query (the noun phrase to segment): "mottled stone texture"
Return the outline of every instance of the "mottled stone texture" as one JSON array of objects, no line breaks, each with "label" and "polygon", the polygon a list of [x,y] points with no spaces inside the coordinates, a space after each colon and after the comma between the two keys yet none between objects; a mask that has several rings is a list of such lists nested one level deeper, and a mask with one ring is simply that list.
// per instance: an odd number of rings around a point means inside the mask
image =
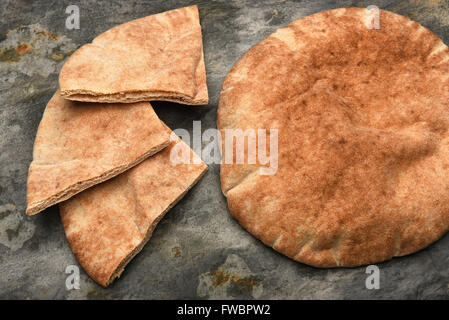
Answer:
[{"label": "mottled stone texture", "polygon": [[338,299],[449,298],[449,235],[418,253],[379,264],[381,274],[379,290],[366,290],[365,285],[365,267],[346,269],[316,269],[290,260],[264,245],[242,229],[228,213],[225,199],[220,190],[218,165],[211,165],[208,173],[166,216],[158,226],[152,239],[126,269],[121,278],[107,289],[99,287],[81,270],[80,290],[67,291],[65,287],[65,267],[77,263],[65,239],[56,206],[34,217],[25,217],[26,180],[36,130],[46,104],[56,89],[58,73],[65,59],[78,47],[90,41],[98,34],[122,22],[195,3],[199,5],[210,99],[209,106],[187,107],[172,103],[154,102],[156,112],[172,129],[185,128],[192,132],[192,121],[202,120],[202,130],[216,127],[216,111],[222,81],[229,70],[245,51],[278,28],[309,14],[336,7],[374,5],[408,16],[432,30],[449,44],[449,2],[433,0],[387,1],[231,1],[227,0],[215,1],[75,1],[80,8],[81,26],[80,30],[66,30],[65,25],[65,9],[72,1],[39,1],[5,0],[0,2],[0,268],[0,298],[69,299],[212,299],[216,298],[267,299],[311,299],[315,298]]}]

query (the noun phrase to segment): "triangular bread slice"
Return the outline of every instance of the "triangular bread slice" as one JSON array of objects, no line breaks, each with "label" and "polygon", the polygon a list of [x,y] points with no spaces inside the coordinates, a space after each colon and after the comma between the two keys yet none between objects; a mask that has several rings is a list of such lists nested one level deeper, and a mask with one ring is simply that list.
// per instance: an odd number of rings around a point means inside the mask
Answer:
[{"label": "triangular bread slice", "polygon": [[115,27],[96,37],[91,44],[87,44],[78,49],[68,60],[62,68],[59,79],[61,95],[67,99],[80,101],[112,103],[116,102],[127,103],[141,101],[160,100],[171,101],[191,105],[203,105],[208,103],[205,66],[203,54],[202,37],[197,6],[190,6],[153,15],[131,21]]},{"label": "triangular bread slice", "polygon": [[169,131],[165,128],[148,102],[144,102],[129,104],[107,104],[75,102],[63,99],[57,91],[47,105],[38,129],[34,145],[33,158],[29,168],[27,188],[27,215],[33,215],[82,191],[94,185],[109,179],[134,166],[170,144]]},{"label": "triangular bread slice", "polygon": [[[98,283],[103,286],[108,286],[115,278],[119,277],[128,262],[140,251],[151,236],[157,224],[169,209],[174,206],[201,177],[207,171],[207,166],[180,138],[175,138],[169,147],[149,158],[137,166],[112,179],[87,190],[60,204],[60,214],[68,242],[74,254],[87,273]],[[190,153],[191,164],[174,164],[171,160],[171,153],[178,152],[180,148]],[[193,164],[193,158],[197,159],[199,164]]]}]

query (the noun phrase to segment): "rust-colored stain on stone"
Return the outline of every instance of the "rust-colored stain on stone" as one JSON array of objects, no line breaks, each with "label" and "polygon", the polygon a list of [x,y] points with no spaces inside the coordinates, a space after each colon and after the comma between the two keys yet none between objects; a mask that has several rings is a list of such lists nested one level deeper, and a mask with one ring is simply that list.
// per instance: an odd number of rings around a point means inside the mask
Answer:
[{"label": "rust-colored stain on stone", "polygon": [[233,279],[233,281],[237,286],[238,288],[242,290],[251,291],[255,285],[259,284],[258,283],[255,279],[251,278],[244,277],[242,278]]},{"label": "rust-colored stain on stone", "polygon": [[56,61],[60,61],[64,59],[65,55],[61,53],[54,53],[49,57],[52,59]]},{"label": "rust-colored stain on stone", "polygon": [[73,52],[73,50],[63,51],[59,48],[56,48],[54,52],[50,55],[49,54],[49,58],[57,62],[61,61],[66,57],[72,54]]},{"label": "rust-colored stain on stone", "polygon": [[215,273],[212,284],[212,286],[220,286],[228,282],[229,278],[228,274],[219,269],[215,271]]},{"label": "rust-colored stain on stone", "polygon": [[12,47],[1,50],[0,51],[0,62],[6,62],[11,63],[20,61],[21,57],[26,53],[33,47],[27,43],[21,43],[16,48]]},{"label": "rust-colored stain on stone", "polygon": [[9,62],[7,63],[17,62],[21,59],[21,55],[18,54],[15,48],[6,48],[8,49],[0,50],[0,61],[3,62]]},{"label": "rust-colored stain on stone", "polygon": [[25,43],[23,43],[19,44],[16,48],[16,52],[20,55],[23,55],[31,49],[31,46],[29,44]]},{"label": "rust-colored stain on stone", "polygon": [[174,247],[172,248],[172,252],[174,256],[175,257],[180,257],[181,255],[181,251],[179,247]]},{"label": "rust-colored stain on stone", "polygon": [[56,34],[49,31],[41,31],[36,34],[40,37],[45,37],[55,40],[59,39],[60,36]]},{"label": "rust-colored stain on stone", "polygon": [[221,286],[229,282],[235,284],[239,289],[244,290],[250,291],[252,290],[254,286],[258,284],[258,281],[253,278],[249,277],[244,277],[224,271],[220,269],[216,269],[212,283],[213,288],[214,287]]}]

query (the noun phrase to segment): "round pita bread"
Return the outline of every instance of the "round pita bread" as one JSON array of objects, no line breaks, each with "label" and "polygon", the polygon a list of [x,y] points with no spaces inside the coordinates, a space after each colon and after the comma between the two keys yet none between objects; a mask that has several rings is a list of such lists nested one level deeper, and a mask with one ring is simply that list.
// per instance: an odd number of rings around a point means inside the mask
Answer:
[{"label": "round pita bread", "polygon": [[260,164],[222,164],[221,169],[222,189],[227,198],[230,211],[243,227],[266,244],[296,261],[319,267],[353,266],[377,262],[417,251],[441,237],[449,227],[449,50],[435,34],[408,18],[380,9],[380,29],[366,27],[369,16],[365,8],[344,8],[319,13],[300,19],[274,33],[248,51],[232,69],[224,81],[218,112],[218,127],[224,137],[225,129],[278,129],[278,171],[273,175],[259,175]]}]

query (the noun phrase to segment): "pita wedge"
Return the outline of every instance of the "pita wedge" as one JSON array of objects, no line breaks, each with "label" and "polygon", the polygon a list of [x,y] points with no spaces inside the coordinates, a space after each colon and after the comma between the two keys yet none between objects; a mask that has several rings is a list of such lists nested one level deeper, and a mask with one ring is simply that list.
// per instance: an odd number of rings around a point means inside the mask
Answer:
[{"label": "pita wedge", "polygon": [[83,190],[113,177],[132,167],[170,144],[169,131],[163,126],[149,103],[119,104],[99,104],[75,102],[63,99],[57,91],[47,105],[36,136],[33,153],[33,159],[29,168],[27,188],[27,215],[33,215],[50,206],[69,198]]},{"label": "pita wedge", "polygon": [[[182,140],[176,138],[170,146],[128,171],[108,181],[87,190],[60,204],[60,212],[67,239],[77,259],[84,269],[95,281],[103,286],[108,286],[115,278],[119,277],[127,264],[143,247],[150,238],[155,227],[169,209],[174,206],[201,177],[206,172],[207,167]],[[174,164],[171,160],[171,153],[175,153],[183,148],[190,156],[191,164]],[[194,158],[198,160],[198,164],[193,164]]]},{"label": "pita wedge", "polygon": [[[273,174],[261,174],[262,160],[252,165],[225,163],[221,166],[222,191],[226,195],[230,211],[243,227],[267,245],[295,260],[318,267],[354,266],[373,263],[414,252],[437,240],[449,229],[449,48],[432,32],[405,17],[383,10],[379,12],[380,28],[369,28],[372,15],[363,8],[344,8],[319,13],[300,19],[274,33],[250,49],[235,65],[225,79],[218,109],[218,126],[225,142],[225,129],[277,129],[277,169]],[[225,156],[237,145],[221,146]],[[276,150],[267,136],[264,141],[271,152]]]},{"label": "pita wedge", "polygon": [[197,6],[191,6],[149,16],[122,24],[107,31],[95,38],[92,43],[82,46],[70,57],[61,70],[59,81],[62,96],[71,100],[94,102],[125,103],[141,101],[160,100],[171,101],[189,105],[203,105],[208,103],[208,96],[202,42],[202,37]]}]

